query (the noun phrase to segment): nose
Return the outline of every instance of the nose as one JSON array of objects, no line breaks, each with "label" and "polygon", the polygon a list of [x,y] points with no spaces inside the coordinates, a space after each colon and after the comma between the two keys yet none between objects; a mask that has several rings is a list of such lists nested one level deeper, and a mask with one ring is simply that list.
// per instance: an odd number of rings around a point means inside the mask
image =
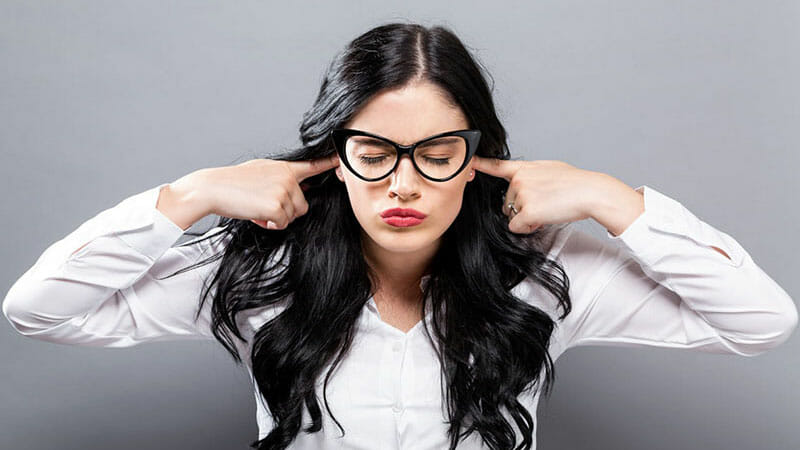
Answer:
[{"label": "nose", "polygon": [[403,155],[394,171],[390,176],[391,182],[390,191],[402,198],[410,198],[415,195],[418,195],[418,185],[420,174],[418,174],[409,156]]}]

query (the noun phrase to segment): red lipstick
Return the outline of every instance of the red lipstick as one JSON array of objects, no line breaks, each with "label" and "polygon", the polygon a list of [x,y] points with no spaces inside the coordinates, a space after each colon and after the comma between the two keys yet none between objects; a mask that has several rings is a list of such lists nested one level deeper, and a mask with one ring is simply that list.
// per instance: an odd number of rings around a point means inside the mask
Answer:
[{"label": "red lipstick", "polygon": [[413,209],[407,208],[392,208],[384,211],[380,214],[384,222],[397,227],[406,227],[419,225],[426,216],[425,214]]}]

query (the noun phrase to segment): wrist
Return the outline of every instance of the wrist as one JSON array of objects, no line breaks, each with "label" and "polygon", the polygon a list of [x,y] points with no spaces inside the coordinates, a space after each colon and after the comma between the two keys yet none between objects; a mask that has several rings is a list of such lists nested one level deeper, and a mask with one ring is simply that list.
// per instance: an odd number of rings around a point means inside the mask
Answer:
[{"label": "wrist", "polygon": [[198,181],[200,177],[198,172],[193,172],[163,187],[160,192],[156,207],[160,211],[182,229],[185,230],[204,217],[212,212],[211,204],[202,195],[202,191],[198,188],[200,185]]},{"label": "wrist", "polygon": [[597,172],[594,178],[593,193],[591,204],[587,207],[589,216],[608,230],[612,235],[617,236],[623,233],[631,223],[644,212],[644,198],[642,194],[618,179],[608,174]]}]

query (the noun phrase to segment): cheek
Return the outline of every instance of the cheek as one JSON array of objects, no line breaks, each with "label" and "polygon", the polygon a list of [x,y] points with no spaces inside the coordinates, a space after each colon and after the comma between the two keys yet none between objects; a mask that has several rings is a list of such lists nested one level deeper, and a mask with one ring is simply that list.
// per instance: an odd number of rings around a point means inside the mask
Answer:
[{"label": "cheek", "polygon": [[372,206],[376,200],[376,193],[370,188],[365,186],[357,180],[348,175],[344,175],[345,183],[351,206],[357,218],[362,219],[368,219],[372,213]]},{"label": "cheek", "polygon": [[463,202],[463,185],[462,187],[454,189],[446,194],[440,201],[441,208],[440,212],[442,215],[442,220],[446,220],[449,226],[453,222],[460,212]]}]

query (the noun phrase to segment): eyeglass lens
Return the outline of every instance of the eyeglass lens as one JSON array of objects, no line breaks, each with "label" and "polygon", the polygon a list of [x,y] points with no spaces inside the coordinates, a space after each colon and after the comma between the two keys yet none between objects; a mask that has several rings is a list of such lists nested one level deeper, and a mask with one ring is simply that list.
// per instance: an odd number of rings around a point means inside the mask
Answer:
[{"label": "eyeglass lens", "polygon": [[[462,165],[466,157],[467,149],[467,140],[460,136],[445,136],[421,143],[414,151],[414,162],[424,174],[432,178],[443,179],[452,176]],[[396,149],[387,142],[367,136],[350,136],[345,142],[345,155],[349,163],[358,174],[366,178],[378,178],[384,176],[394,167],[397,157]]]}]

